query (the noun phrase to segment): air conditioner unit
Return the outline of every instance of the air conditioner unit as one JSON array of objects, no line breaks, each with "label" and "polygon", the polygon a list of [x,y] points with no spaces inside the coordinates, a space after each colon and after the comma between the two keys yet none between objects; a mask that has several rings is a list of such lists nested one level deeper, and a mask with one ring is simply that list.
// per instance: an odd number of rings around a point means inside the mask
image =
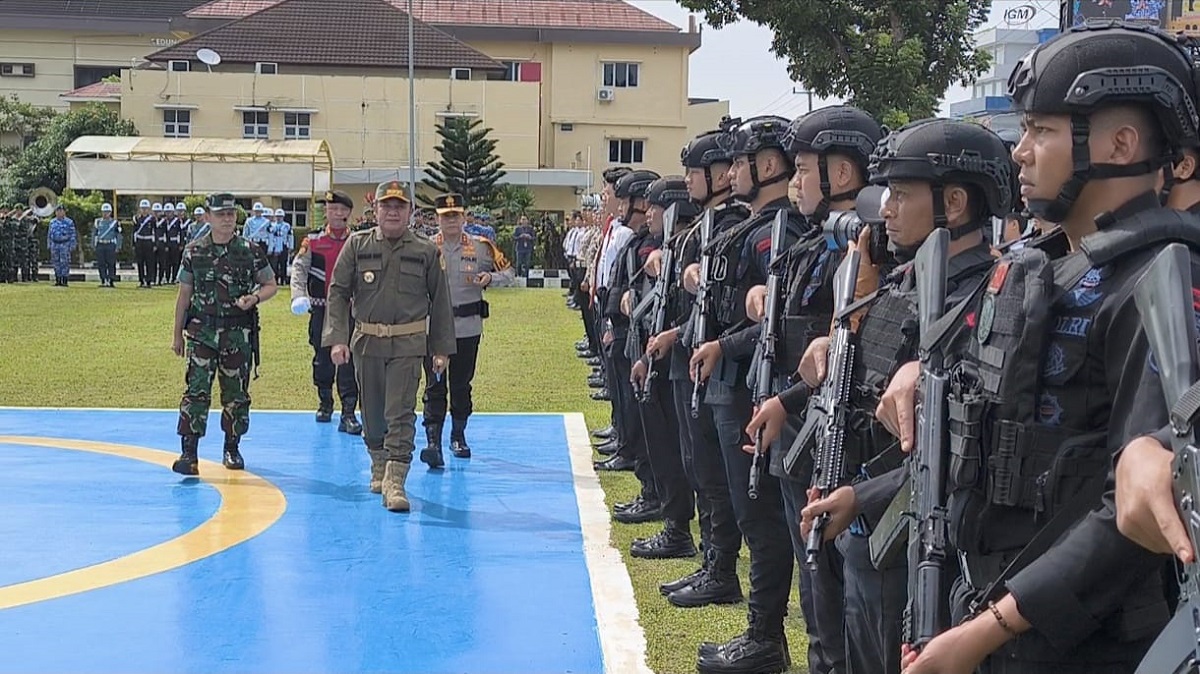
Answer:
[{"label": "air conditioner unit", "polygon": [[610,102],[615,100],[615,89],[611,87],[603,87],[598,89],[597,94],[597,99],[600,101]]}]

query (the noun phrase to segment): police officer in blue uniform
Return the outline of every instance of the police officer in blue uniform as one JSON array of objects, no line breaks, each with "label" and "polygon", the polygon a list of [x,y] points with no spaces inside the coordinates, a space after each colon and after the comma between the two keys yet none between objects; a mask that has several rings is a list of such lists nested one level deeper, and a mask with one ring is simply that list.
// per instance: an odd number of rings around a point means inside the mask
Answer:
[{"label": "police officer in blue uniform", "polygon": [[92,246],[95,252],[97,269],[100,277],[100,287],[114,288],[113,283],[116,277],[116,260],[117,252],[120,248],[122,231],[120,223],[113,217],[113,208],[111,204],[105,202],[101,208],[102,215],[94,223],[92,238]]}]

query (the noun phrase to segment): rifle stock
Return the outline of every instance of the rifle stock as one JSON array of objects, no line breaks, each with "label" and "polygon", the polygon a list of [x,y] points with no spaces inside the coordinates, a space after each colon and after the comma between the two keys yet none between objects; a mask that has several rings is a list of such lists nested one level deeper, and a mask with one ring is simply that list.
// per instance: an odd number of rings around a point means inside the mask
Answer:
[{"label": "rifle stock", "polygon": [[[845,256],[834,277],[834,295],[835,325],[827,357],[826,378],[817,394],[812,397],[807,413],[820,415],[807,423],[818,423],[812,487],[817,489],[822,499],[841,485],[845,469],[845,435],[851,379],[856,349],[846,309],[853,301],[861,255],[859,251],[853,250]],[[830,518],[826,512],[815,521],[806,542],[806,565],[815,569],[824,533]]]},{"label": "rifle stock", "polygon": [[[679,204],[674,203],[664,211],[663,221],[660,270],[650,297],[652,304],[650,335],[655,336],[661,334],[664,328],[671,290],[674,267],[674,255],[668,243],[672,239],[677,221]],[[650,397],[657,372],[651,358],[643,391],[646,398]]]},{"label": "rifle stock", "polygon": [[935,324],[945,312],[948,252],[950,233],[946,228],[936,228],[919,248],[915,262],[919,322],[923,347],[920,352],[921,388],[917,413],[915,450],[908,463],[911,513],[908,536],[908,598],[903,619],[904,641],[918,651],[948,626],[948,616],[942,601],[942,578],[947,555],[948,521],[946,494],[948,439],[947,433],[949,382],[941,347],[927,339]]},{"label": "rifle stock", "polygon": [[[784,251],[787,226],[787,211],[781,208],[776,214],[772,227],[771,242],[771,262],[767,279],[764,306],[763,326],[760,334],[758,358],[753,400],[754,406],[757,410],[772,394],[772,380],[778,324],[778,307],[781,282],[779,265],[775,264]],[[761,426],[755,435],[754,444],[755,449],[749,475],[748,492],[749,499],[758,499],[758,484],[761,474],[761,458],[765,452],[763,445],[763,431]]]},{"label": "rifle stock", "polygon": [[[1170,420],[1173,459],[1173,488],[1176,504],[1189,535],[1195,560],[1199,560],[1200,519],[1195,500],[1200,497],[1200,452],[1196,443],[1194,426],[1200,406],[1200,373],[1197,366],[1197,336],[1190,254],[1185,244],[1172,243],[1157,255],[1135,287],[1134,296],[1153,359],[1158,369],[1165,399],[1171,407]],[[1171,674],[1195,671],[1200,656],[1200,561],[1181,565],[1179,573],[1180,595],[1176,613],[1139,664],[1136,674]]]}]

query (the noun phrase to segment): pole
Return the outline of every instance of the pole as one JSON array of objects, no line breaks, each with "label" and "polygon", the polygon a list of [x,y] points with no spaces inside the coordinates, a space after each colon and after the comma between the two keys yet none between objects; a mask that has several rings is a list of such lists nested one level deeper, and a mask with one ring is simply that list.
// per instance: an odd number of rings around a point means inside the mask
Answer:
[{"label": "pole", "polygon": [[415,201],[416,179],[416,170],[415,166],[417,156],[415,144],[416,134],[416,122],[415,117],[416,111],[414,73],[414,44],[413,0],[408,0],[407,4],[408,20],[408,42],[407,46],[408,52],[407,56],[409,88],[409,143],[409,197]]}]

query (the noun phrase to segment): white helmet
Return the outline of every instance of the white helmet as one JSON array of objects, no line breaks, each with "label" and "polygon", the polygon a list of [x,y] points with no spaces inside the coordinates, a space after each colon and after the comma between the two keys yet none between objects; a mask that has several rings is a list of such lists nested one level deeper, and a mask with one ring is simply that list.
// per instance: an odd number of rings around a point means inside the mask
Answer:
[{"label": "white helmet", "polygon": [[152,211],[157,211],[161,212],[163,210],[163,206],[161,203],[155,202],[152,207]]},{"label": "white helmet", "polygon": [[112,212],[112,208],[111,204],[107,203],[104,203],[101,208],[102,213],[103,212]]},{"label": "white helmet", "polygon": [[176,211],[185,212],[186,210],[186,204],[182,202],[178,202],[175,206]]},{"label": "white helmet", "polygon": [[260,202],[256,202],[253,206],[252,210],[257,211],[263,211],[264,207],[262,203]]},{"label": "white helmet", "polygon": [[277,208],[274,212],[274,215],[280,217],[285,217],[286,215],[285,211],[281,208]]},{"label": "white helmet", "polygon": [[193,211],[193,215],[203,215],[205,212],[204,208],[200,206],[197,206]]},{"label": "white helmet", "polygon": [[151,206],[151,202],[147,199],[142,199],[139,204],[139,208],[150,208]]}]

